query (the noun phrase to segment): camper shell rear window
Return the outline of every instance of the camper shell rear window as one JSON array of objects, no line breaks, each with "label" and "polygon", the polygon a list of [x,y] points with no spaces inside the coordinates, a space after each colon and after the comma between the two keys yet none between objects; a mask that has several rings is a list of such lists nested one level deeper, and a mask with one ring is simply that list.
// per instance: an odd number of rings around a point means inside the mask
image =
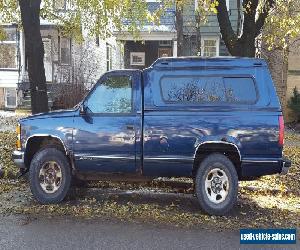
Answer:
[{"label": "camper shell rear window", "polygon": [[219,104],[223,103],[228,104],[254,104],[257,100],[257,91],[254,79],[249,76],[165,76],[161,78],[160,83],[161,92],[163,101],[167,104],[194,104],[194,105],[206,103],[207,104]]}]

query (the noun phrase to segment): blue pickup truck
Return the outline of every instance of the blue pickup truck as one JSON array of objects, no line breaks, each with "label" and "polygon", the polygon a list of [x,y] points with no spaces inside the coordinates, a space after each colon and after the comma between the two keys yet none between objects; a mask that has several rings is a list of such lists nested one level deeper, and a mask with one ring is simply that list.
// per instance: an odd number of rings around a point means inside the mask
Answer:
[{"label": "blue pickup truck", "polygon": [[191,57],[187,58],[160,58],[145,70],[120,70],[108,72],[103,75],[80,104],[73,109],[34,115],[20,120],[17,130],[18,134],[17,149],[13,154],[14,163],[20,168],[22,173],[29,171],[30,187],[35,198],[42,204],[57,203],[63,200],[69,190],[72,178],[84,180],[131,180],[152,179],[158,177],[182,177],[193,178],[195,185],[195,193],[202,209],[210,214],[222,215],[228,212],[236,202],[238,190],[238,181],[246,178],[287,172],[292,163],[283,157],[284,127],[282,112],[266,62],[260,59],[240,58],[208,58]]}]

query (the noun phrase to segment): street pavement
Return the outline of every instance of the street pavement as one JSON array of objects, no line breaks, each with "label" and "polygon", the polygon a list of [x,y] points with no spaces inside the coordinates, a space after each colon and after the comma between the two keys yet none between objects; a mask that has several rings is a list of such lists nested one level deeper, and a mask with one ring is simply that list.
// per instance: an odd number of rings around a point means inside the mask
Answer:
[{"label": "street pavement", "polygon": [[[72,218],[70,217],[38,218],[19,216],[10,216],[6,217],[0,217],[0,249],[19,249],[39,249],[117,249],[190,249],[231,249],[272,249],[271,246],[241,246],[239,243],[239,230],[223,232],[211,231],[204,229],[185,229],[161,225],[144,224],[123,222],[115,220],[87,219]],[[272,246],[276,249],[297,249],[297,246]]]}]

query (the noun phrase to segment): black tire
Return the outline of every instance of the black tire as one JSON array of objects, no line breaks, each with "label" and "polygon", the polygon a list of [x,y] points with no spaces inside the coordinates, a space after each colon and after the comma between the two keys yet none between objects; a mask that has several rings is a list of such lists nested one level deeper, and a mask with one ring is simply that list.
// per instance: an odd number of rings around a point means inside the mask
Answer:
[{"label": "black tire", "polygon": [[[30,188],[33,195],[35,199],[39,202],[43,204],[53,204],[61,202],[67,194],[69,190],[71,182],[71,170],[69,162],[64,153],[59,150],[55,148],[44,148],[37,152],[34,156],[31,162],[30,167],[29,174]],[[59,188],[53,193],[48,193],[44,191],[40,184],[40,179],[39,174],[41,169],[45,163],[50,162],[48,161],[53,161],[57,163],[60,167],[61,171],[61,180]]]},{"label": "black tire", "polygon": [[[213,215],[224,215],[228,213],[232,208],[236,202],[237,198],[238,190],[238,176],[235,167],[231,161],[224,155],[217,153],[213,153],[206,157],[201,163],[198,169],[195,180],[196,184],[195,189],[196,195],[202,209],[207,213]],[[218,188],[224,188],[224,192],[228,194],[223,196],[224,198],[219,198],[219,201],[214,202],[210,200],[214,196],[210,196],[210,192],[217,197],[222,197],[219,193],[213,192],[213,188],[205,188],[205,181],[207,177],[210,182],[209,178],[214,179],[212,176],[216,177],[223,176],[225,172],[228,184],[223,186],[224,181]],[[217,176],[210,174],[216,169],[220,169],[221,171],[216,170]]]}]

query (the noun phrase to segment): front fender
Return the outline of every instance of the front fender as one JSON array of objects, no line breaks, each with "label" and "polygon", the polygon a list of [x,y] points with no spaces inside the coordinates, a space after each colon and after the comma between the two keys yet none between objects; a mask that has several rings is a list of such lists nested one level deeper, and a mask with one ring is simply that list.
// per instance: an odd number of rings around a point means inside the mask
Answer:
[{"label": "front fender", "polygon": [[60,118],[50,119],[52,118],[45,119],[29,120],[25,122],[21,123],[21,140],[22,148],[25,149],[29,140],[35,137],[51,137],[60,140],[63,145],[66,152],[72,149],[73,127],[73,118]]}]

